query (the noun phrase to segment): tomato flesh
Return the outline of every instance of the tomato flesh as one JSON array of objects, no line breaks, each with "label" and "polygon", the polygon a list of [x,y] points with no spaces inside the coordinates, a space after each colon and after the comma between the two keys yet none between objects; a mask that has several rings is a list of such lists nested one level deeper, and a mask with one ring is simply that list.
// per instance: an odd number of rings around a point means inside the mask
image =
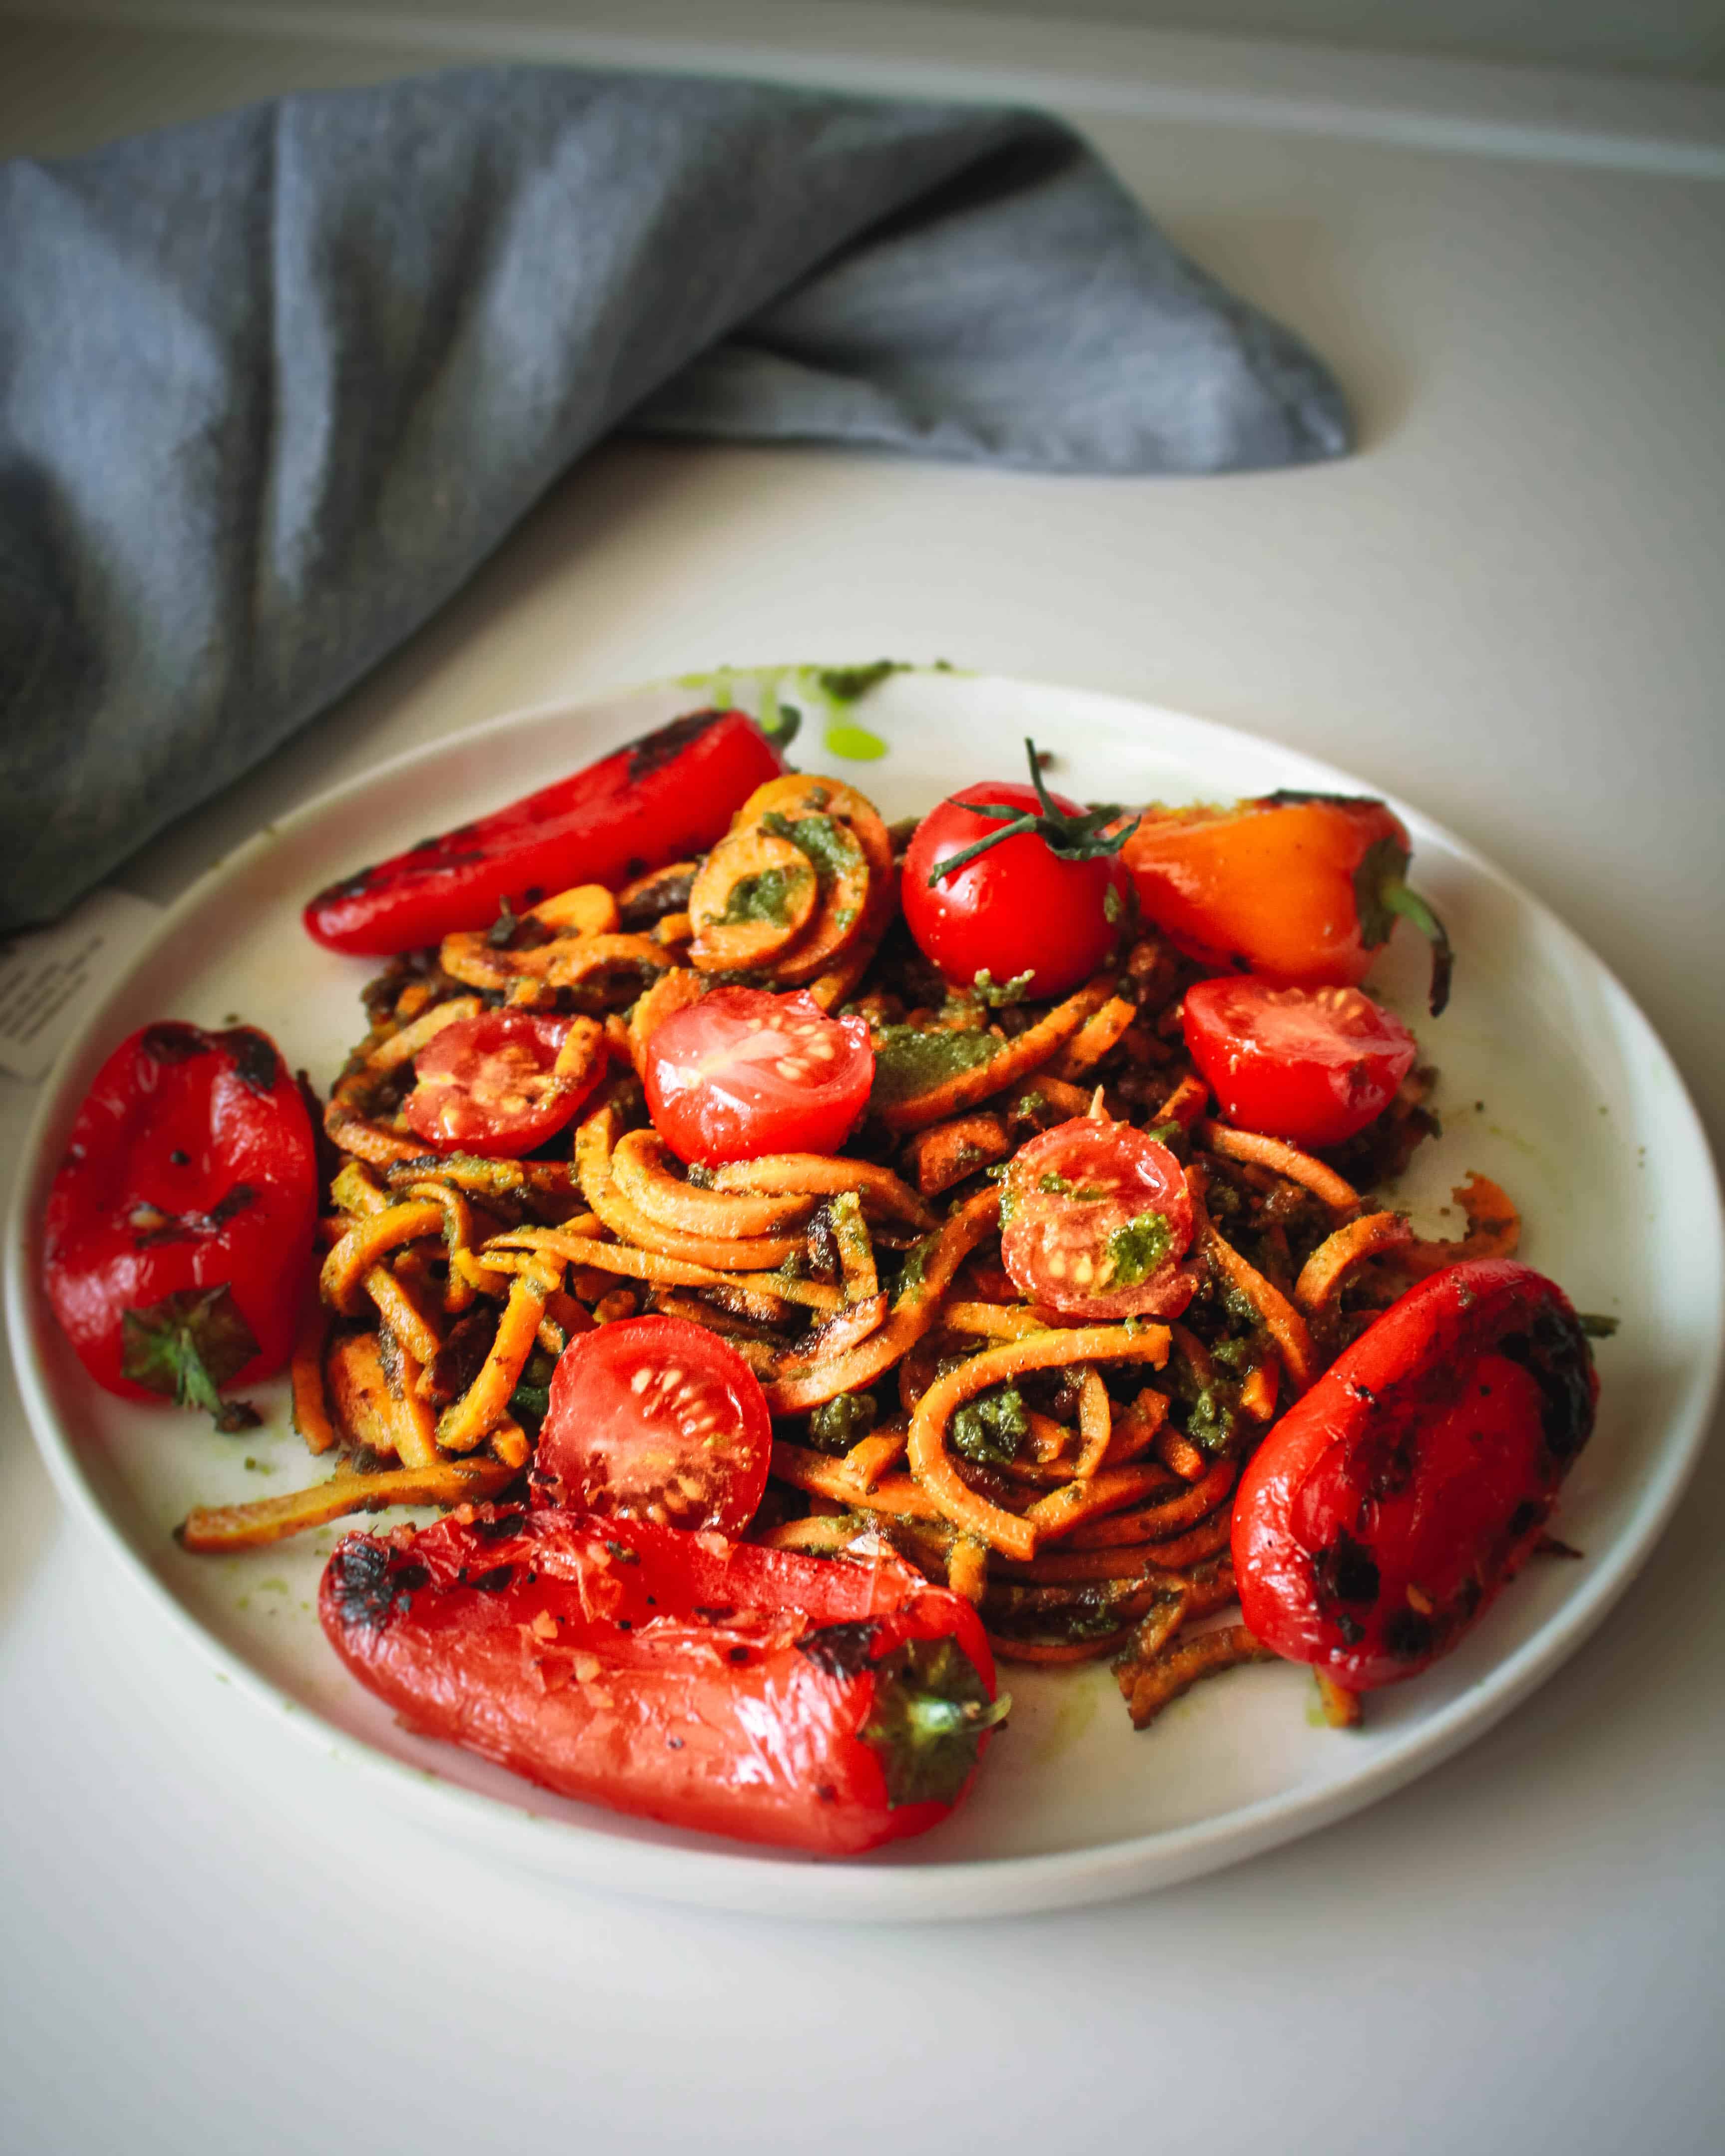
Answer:
[{"label": "tomato flesh", "polygon": [[1198,983],[1185,993],[1182,1017],[1183,1037],[1199,1072],[1216,1094],[1225,1118],[1241,1128],[1311,1147],[1335,1146],[1353,1137],[1383,1111],[1417,1060],[1417,1043],[1399,1020],[1355,987],[1282,987],[1250,977],[1224,976]]},{"label": "tomato flesh", "polygon": [[1246,1624],[1277,1653],[1315,1664],[1349,1690],[1366,1690],[1414,1675],[1455,1643],[1532,1550],[1567,1471],[1590,1433],[1597,1387],[1584,1336],[1562,1291],[1529,1268],[1502,1260],[1454,1265],[1412,1289],[1381,1317],[1273,1429],[1243,1476],[1235,1508],[1232,1551]]},{"label": "tomato flesh", "polygon": [[782,994],[732,987],[714,991],[667,1019],[650,1038],[644,1081],[654,1127],[684,1162],[713,1166],[783,1151],[832,1152],[844,1142],[865,1106],[873,1081],[875,1057],[865,1022],[859,1018],[830,1019],[808,993]]},{"label": "tomato flesh", "polygon": [[414,1133],[439,1152],[460,1151],[496,1158],[516,1158],[538,1147],[568,1123],[597,1080],[598,1070],[585,1085],[570,1086],[557,1078],[554,1067],[570,1021],[524,1012],[497,1010],[454,1021],[439,1032],[414,1060],[416,1086],[403,1104],[403,1114]]},{"label": "tomato flesh", "polygon": [[765,1488],[772,1445],[770,1418],[761,1386],[747,1363],[726,1342],[704,1327],[671,1317],[651,1317],[609,1324],[572,1340],[557,1363],[538,1443],[533,1482],[542,1501],[572,1509],[681,1528],[739,1534],[752,1519]]},{"label": "tomato flesh", "polygon": [[[969,987],[983,972],[996,987],[1024,979],[1023,993],[1040,998],[1063,995],[1090,977],[1105,959],[1117,932],[1108,894],[1125,890],[1125,871],[1113,858],[1062,861],[1036,832],[1016,834],[932,886],[929,880],[942,861],[1001,828],[999,819],[979,814],[966,805],[967,798],[1004,803],[1034,814],[1041,804],[1029,785],[983,782],[939,804],[918,826],[906,858],[901,894],[906,922],[919,947],[956,986]],[[1078,805],[1058,795],[1050,797],[1063,814],[1081,814]]]},{"label": "tomato flesh", "polygon": [[1014,1158],[1003,1188],[1001,1252],[1004,1268],[1020,1295],[1068,1317],[1107,1323],[1137,1315],[1177,1316],[1195,1292],[1196,1278],[1179,1264],[1193,1238],[1195,1215],[1183,1169],[1168,1148],[1128,1125],[1081,1118],[1055,1127],[1027,1142]]}]

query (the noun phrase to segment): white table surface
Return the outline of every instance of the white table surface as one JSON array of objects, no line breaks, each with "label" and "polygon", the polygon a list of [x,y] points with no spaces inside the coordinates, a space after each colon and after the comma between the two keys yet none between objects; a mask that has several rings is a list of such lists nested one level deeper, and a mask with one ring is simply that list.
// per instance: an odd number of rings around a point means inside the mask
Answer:
[{"label": "white table surface", "polygon": [[[8,2151],[417,2151],[562,2143],[584,2149],[1246,2149],[1715,2152],[1725,2141],[1717,1946],[1724,1924],[1725,1452],[1716,1444],[1654,1561],[1604,1629],[1508,1723],[1409,1789],[1332,1830],[1204,1881],[1110,1909],[966,1927],[850,1931],[685,1912],[546,1887],[377,1810],[348,1774],[224,1691],[58,1507],[9,1392],[0,1428],[0,2140]],[[1725,1124],[1721,809],[1724,804],[1725,188],[1717,181],[1153,118],[1076,114],[1193,254],[1308,334],[1337,367],[1363,423],[1358,456],[1304,473],[1186,482],[1035,478],[809,452],[614,445],[567,480],[439,620],[285,753],[141,856],[123,880],[162,899],[270,814],[392,752],[530,701],[728,660],[900,655],[1117,688],[1275,734],[1414,800],[1519,874],[1618,969],[1676,1052],[1717,1141]],[[58,149],[287,85],[383,73],[379,56],[305,42],[0,25],[0,150]],[[8,1170],[30,1093],[0,1081]]]}]

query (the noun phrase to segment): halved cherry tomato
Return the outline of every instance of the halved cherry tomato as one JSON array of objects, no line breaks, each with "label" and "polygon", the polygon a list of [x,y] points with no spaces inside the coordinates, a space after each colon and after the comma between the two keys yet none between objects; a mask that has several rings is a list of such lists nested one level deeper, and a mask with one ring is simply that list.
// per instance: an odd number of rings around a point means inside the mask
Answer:
[{"label": "halved cherry tomato", "polygon": [[467,1152],[493,1158],[516,1158],[536,1148],[569,1122],[603,1071],[602,1055],[578,1081],[572,1082],[557,1071],[558,1055],[570,1029],[570,1019],[496,1009],[454,1021],[439,1031],[414,1060],[416,1086],[403,1104],[405,1118],[415,1134],[439,1150]]},{"label": "halved cherry tomato", "polygon": [[1355,987],[1281,988],[1250,977],[1225,976],[1203,981],[1187,991],[1183,1007],[1183,1032],[1198,1070],[1218,1096],[1225,1118],[1243,1128],[1306,1146],[1337,1146],[1357,1133],[1384,1111],[1417,1059],[1417,1043],[1401,1022]]},{"label": "halved cherry tomato", "polygon": [[1013,1158],[1002,1190],[1002,1260],[1019,1294],[1068,1316],[1100,1323],[1144,1315],[1177,1316],[1195,1292],[1195,1277],[1179,1265],[1194,1234],[1194,1212],[1183,1170],[1168,1148],[1128,1125],[1081,1118],[1057,1126],[1027,1142]]},{"label": "halved cherry tomato", "polygon": [[655,1316],[612,1323],[574,1338],[564,1350],[553,1373],[532,1479],[542,1501],[582,1511],[680,1527],[739,1534],[752,1519],[765,1488],[772,1445],[770,1417],[760,1383],[740,1355],[717,1334],[682,1318]]},{"label": "halved cherry tomato", "polygon": [[1598,1388],[1586,1338],[1569,1303],[1554,1283],[1516,1261],[1488,1259],[1455,1265],[1414,1287],[1388,1309],[1274,1427],[1242,1476],[1234,1513],[1232,1552],[1245,1622],[1276,1652],[1316,1665],[1348,1689],[1365,1690],[1414,1675],[1455,1644],[1532,1552],[1561,1483],[1591,1431]]},{"label": "halved cherry tomato", "polygon": [[874,1053],[864,1019],[829,1019],[810,996],[732,988],[716,990],[670,1018],[650,1036],[644,1083],[653,1123],[682,1160],[711,1166],[783,1151],[830,1152],[844,1142],[867,1101],[874,1075]]},{"label": "halved cherry tomato", "polygon": [[[919,947],[956,986],[970,987],[983,972],[997,988],[1023,979],[1023,993],[1034,998],[1060,997],[1081,983],[1099,967],[1115,939],[1121,915],[1117,902],[1126,886],[1125,872],[1111,855],[1062,860],[1040,834],[1028,830],[1002,839],[963,867],[934,880],[942,862],[1002,829],[1002,819],[977,814],[967,800],[1002,804],[1034,814],[1041,804],[1030,785],[983,782],[939,804],[918,826],[906,858],[901,894],[906,922]],[[1082,819],[1078,804],[1056,794],[1049,798],[1063,815]]]}]

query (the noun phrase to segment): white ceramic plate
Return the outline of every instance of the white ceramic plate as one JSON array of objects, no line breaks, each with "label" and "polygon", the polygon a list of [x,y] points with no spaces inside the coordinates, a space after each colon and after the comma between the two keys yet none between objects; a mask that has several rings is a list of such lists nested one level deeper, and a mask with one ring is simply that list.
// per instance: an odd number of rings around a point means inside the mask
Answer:
[{"label": "white ceramic plate", "polygon": [[[1452,1008],[1435,1024],[1420,1014],[1424,952],[1396,939],[1373,984],[1413,1022],[1440,1070],[1443,1140],[1424,1149],[1401,1198],[1428,1232],[1460,1232],[1436,1210],[1468,1168],[1500,1179],[1524,1209],[1527,1259],[1562,1281],[1579,1308],[1618,1316],[1622,1330],[1599,1350],[1604,1389],[1599,1430],[1567,1487],[1557,1524],[1584,1560],[1534,1563],[1453,1656],[1417,1681],[1373,1697],[1363,1732],[1322,1727],[1309,1675],[1289,1665],[1252,1666],[1196,1689],[1142,1735],[1132,1731],[1106,1670],[1008,1671],[1016,1710],[965,1810],[931,1835],[860,1862],[818,1863],[685,1835],[557,1799],[461,1753],[413,1738],[344,1673],[314,1619],[316,1581],[337,1530],[230,1560],[187,1557],[170,1535],[189,1507],[285,1491],[321,1474],[289,1428],[280,1387],[263,1392],[268,1426],[236,1440],[193,1418],[119,1404],[87,1383],[39,1298],[35,1250],[43,1196],[77,1103],[105,1054],[131,1029],[157,1018],[259,1024],[325,1088],[362,1027],[357,993],[372,968],[317,950],[298,925],[303,898],[345,871],[556,776],[710,697],[685,683],[520,714],[384,767],[266,829],[187,893],[68,1050],[47,1087],[8,1233],[8,1312],[21,1382],[37,1437],[63,1494],[236,1686],[382,1783],[379,1794],[552,1876],[696,1902],[785,1914],[894,1920],[994,1914],[1091,1902],[1189,1877],[1324,1825],[1399,1786],[1486,1729],[1576,1649],[1645,1558],[1695,1460],[1717,1383],[1724,1267],[1717,1186],[1697,1120],[1664,1049],[1616,980],[1552,915],[1453,839],[1408,810],[1420,886],[1446,918],[1461,955]],[[1024,735],[1056,752],[1054,783],[1080,798],[1230,798],[1285,787],[1363,792],[1357,781],[1264,741],[1121,698],[1008,680],[908,670],[890,678],[850,713],[825,710],[813,683],[795,675],[726,676],[716,691],[750,704],[774,691],[805,709],[798,762],[843,773],[897,819],[978,776],[1019,776]],[[859,719],[886,752],[870,762],[839,762],[823,748],[828,721]]]}]

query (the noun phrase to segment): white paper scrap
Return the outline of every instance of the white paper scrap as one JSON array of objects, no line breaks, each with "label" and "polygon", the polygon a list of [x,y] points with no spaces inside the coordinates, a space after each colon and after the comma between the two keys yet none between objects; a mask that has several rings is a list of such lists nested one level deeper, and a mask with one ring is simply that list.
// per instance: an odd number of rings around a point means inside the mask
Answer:
[{"label": "white paper scrap", "polygon": [[123,891],[105,887],[93,893],[59,923],[0,942],[0,1071],[33,1084],[43,1079],[95,996],[114,980],[162,916],[163,908]]}]

